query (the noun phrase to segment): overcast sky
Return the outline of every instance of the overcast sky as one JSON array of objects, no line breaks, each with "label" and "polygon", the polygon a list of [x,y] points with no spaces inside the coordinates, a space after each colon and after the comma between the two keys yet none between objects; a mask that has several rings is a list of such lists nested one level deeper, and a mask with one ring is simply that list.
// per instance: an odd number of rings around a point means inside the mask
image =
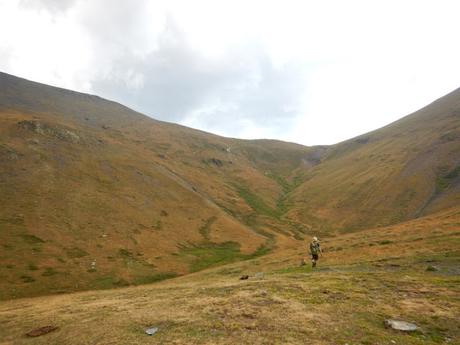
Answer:
[{"label": "overcast sky", "polygon": [[460,86],[460,1],[404,1],[340,0],[288,1],[239,1],[67,0],[0,0],[0,70],[28,79],[97,95],[117,101],[155,118],[178,123],[222,135],[241,138],[272,138],[310,145],[335,143],[380,127],[412,112]]}]

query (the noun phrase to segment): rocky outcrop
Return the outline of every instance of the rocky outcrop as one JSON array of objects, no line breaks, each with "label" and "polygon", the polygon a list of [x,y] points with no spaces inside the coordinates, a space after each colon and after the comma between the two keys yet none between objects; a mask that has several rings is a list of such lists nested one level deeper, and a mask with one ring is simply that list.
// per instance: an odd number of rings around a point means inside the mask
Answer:
[{"label": "rocky outcrop", "polygon": [[20,129],[31,131],[37,134],[45,136],[54,137],[58,139],[74,143],[78,143],[81,139],[79,135],[73,131],[70,130],[63,127],[54,125],[50,125],[46,123],[35,120],[32,121],[28,120],[17,122]]}]

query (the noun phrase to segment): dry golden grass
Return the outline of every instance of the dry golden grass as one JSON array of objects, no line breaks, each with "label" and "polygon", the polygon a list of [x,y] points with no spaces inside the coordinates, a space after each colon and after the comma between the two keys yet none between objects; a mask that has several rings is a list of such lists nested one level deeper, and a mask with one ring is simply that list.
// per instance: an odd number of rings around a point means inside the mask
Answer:
[{"label": "dry golden grass", "polygon": [[[256,205],[248,205],[237,190],[251,190],[261,203],[270,205],[269,211],[276,207],[276,200],[284,193],[280,185],[252,162],[248,150],[256,148],[260,144],[223,138],[141,117],[141,123],[104,125],[90,126],[86,123],[99,118],[78,121],[50,113],[30,113],[13,110],[0,112],[0,154],[4,159],[0,169],[2,184],[0,219],[0,239],[3,249],[0,253],[1,299],[57,292],[113,287],[147,281],[174,274],[184,274],[194,269],[197,259],[188,248],[213,247],[214,258],[208,260],[209,265],[220,264],[268,250],[273,246],[275,236],[281,237],[279,243],[292,242],[292,226],[283,223],[270,214],[259,217]],[[290,152],[273,163],[265,162],[264,169],[270,164],[281,172],[301,164],[299,157],[308,149],[298,145],[281,143],[278,150]],[[277,234],[273,223],[284,229],[284,234]],[[218,167],[214,162],[224,162]],[[262,145],[261,152],[267,151]]]},{"label": "dry golden grass", "polygon": [[[460,313],[460,254],[458,244],[460,240],[460,213],[458,208],[441,214],[392,227],[325,239],[323,243],[325,253],[316,271],[307,266],[299,267],[300,258],[304,255],[303,248],[286,249],[260,258],[203,271],[156,284],[103,291],[97,291],[5,301],[0,303],[0,344],[265,344],[416,344],[459,344],[458,317]],[[397,318],[417,323],[421,330],[411,334],[405,334],[385,329],[382,321],[387,318]],[[60,330],[35,338],[27,338],[24,334],[34,328],[47,325],[56,325]],[[144,335],[144,329],[150,326],[159,327],[159,332],[152,336]],[[430,265],[435,265],[439,271],[432,272],[425,270]],[[243,274],[249,274],[250,278],[244,281],[238,279]],[[385,239],[393,239],[392,243],[384,243]],[[256,272],[264,272],[263,276],[256,276]]]}]

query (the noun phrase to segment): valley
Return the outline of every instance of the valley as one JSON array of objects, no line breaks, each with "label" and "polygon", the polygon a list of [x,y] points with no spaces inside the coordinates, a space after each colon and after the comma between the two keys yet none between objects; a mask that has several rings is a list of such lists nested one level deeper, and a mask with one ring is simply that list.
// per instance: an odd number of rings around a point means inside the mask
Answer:
[{"label": "valley", "polygon": [[[147,117],[120,104],[99,97],[44,85],[0,72],[0,344],[235,344],[452,344],[459,343],[460,287],[460,89],[385,127],[334,145],[309,147],[275,140],[245,140],[228,138]],[[314,271],[308,264],[307,246],[312,236],[318,236],[325,251]],[[418,324],[419,330],[409,335],[384,328],[387,318],[398,318]],[[60,328],[48,335],[31,339],[24,334],[32,329],[51,324]],[[143,331],[150,326],[159,328],[158,333],[148,337]],[[306,257],[307,266],[299,266]]]}]

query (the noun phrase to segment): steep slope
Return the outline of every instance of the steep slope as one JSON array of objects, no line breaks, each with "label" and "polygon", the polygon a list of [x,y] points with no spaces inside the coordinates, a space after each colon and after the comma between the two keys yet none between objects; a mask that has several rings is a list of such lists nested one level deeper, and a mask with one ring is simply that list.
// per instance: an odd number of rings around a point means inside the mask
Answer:
[{"label": "steep slope", "polygon": [[231,262],[248,259],[271,252],[283,253],[285,249],[305,246],[300,241],[313,234],[329,236],[335,233],[384,226],[454,208],[460,204],[460,89],[421,110],[386,127],[336,145],[311,147],[271,140],[242,140],[226,138],[149,118],[119,104],[94,96],[48,86],[0,73],[0,245],[0,298],[5,298],[88,289],[106,288],[151,282]]},{"label": "steep slope", "polygon": [[2,245],[0,274],[3,297],[143,283],[265,253],[277,245],[292,241],[303,231],[282,223],[277,203],[303,164],[302,159],[311,149],[299,145],[272,141],[247,141],[225,138],[148,118],[116,103],[93,96],[31,82],[5,74],[0,74],[0,205],[0,241]]},{"label": "steep slope", "polygon": [[391,224],[425,215],[451,207],[460,205],[460,88],[453,92],[422,109],[386,127],[330,147],[320,163],[308,172],[305,183],[297,189],[291,199],[294,206],[289,215],[298,221],[312,224],[324,232],[339,231],[349,231]]}]

